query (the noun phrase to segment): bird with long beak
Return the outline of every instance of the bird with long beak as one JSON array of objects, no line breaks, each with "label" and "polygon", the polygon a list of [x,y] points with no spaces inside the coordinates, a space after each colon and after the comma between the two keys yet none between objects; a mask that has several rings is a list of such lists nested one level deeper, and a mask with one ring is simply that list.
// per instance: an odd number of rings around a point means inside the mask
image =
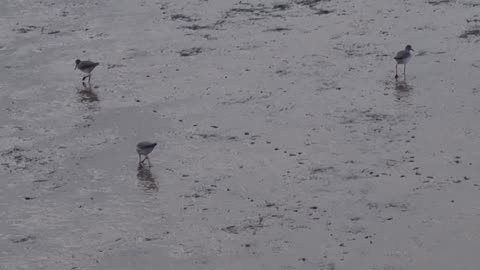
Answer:
[{"label": "bird with long beak", "polygon": [[88,76],[88,82],[90,85],[91,73],[95,68],[95,67],[99,65],[99,63],[86,60],[87,61],[82,61],[78,59],[75,62],[75,66],[74,70],[78,69],[84,73],[88,74],[82,78],[82,83]]}]

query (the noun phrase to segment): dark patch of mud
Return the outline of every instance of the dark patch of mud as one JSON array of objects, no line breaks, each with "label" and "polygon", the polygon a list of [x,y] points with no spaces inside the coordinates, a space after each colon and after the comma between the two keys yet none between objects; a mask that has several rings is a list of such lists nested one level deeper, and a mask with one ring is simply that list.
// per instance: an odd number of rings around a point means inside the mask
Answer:
[{"label": "dark patch of mud", "polygon": [[384,173],[377,173],[374,169],[362,167],[356,168],[344,168],[340,169],[333,166],[318,166],[310,169],[309,172],[309,176],[303,177],[298,178],[298,180],[323,181],[323,185],[326,186],[330,185],[332,181],[338,180],[349,181],[368,178],[379,177],[382,175],[387,175]]},{"label": "dark patch of mud", "polygon": [[39,27],[37,26],[32,25],[28,25],[26,26],[21,27],[19,28],[15,28],[11,30],[18,33],[25,34],[31,32],[37,29]]},{"label": "dark patch of mud", "polygon": [[338,171],[332,166],[322,166],[320,167],[316,167],[311,169],[310,172],[311,174],[326,173],[335,173]]},{"label": "dark patch of mud", "polygon": [[269,17],[283,17],[283,15],[276,12],[286,11],[291,8],[291,5],[286,3],[280,3],[272,5],[258,4],[244,3],[240,2],[236,7],[230,9],[225,13],[224,18],[226,19],[244,16],[248,16],[250,20],[254,20],[263,19]]},{"label": "dark patch of mud", "polygon": [[392,208],[400,210],[401,212],[405,212],[411,209],[411,208],[409,203],[397,202],[390,202],[385,205],[385,208]]},{"label": "dark patch of mud", "polygon": [[197,55],[205,51],[205,49],[200,47],[192,47],[194,48],[185,49],[181,50],[178,52],[180,56],[184,57],[188,56],[192,56]]},{"label": "dark patch of mud", "polygon": [[329,14],[335,11],[332,10],[318,9],[317,10],[314,14],[319,15],[324,15]]},{"label": "dark patch of mud", "polygon": [[198,19],[195,19],[189,16],[182,14],[175,14],[170,16],[173,21],[180,20],[185,22],[189,22],[198,21]]},{"label": "dark patch of mud", "polygon": [[285,27],[276,27],[274,28],[263,30],[263,32],[281,32],[293,30],[291,28]]},{"label": "dark patch of mud", "polygon": [[182,197],[187,198],[196,198],[194,199],[201,198],[206,198],[215,193],[217,186],[218,185],[212,184],[210,185],[201,185],[193,188],[194,192],[191,194],[185,195]]},{"label": "dark patch of mud", "polygon": [[435,5],[446,4],[452,2],[452,0],[431,0],[427,2],[427,3],[431,5]]},{"label": "dark patch of mud", "polygon": [[329,14],[333,12],[333,10],[328,10],[318,7],[319,4],[323,2],[328,2],[331,0],[296,0],[295,3],[295,4],[308,7],[309,8],[313,11],[315,11],[314,14],[317,15],[324,15]]},{"label": "dark patch of mud", "polygon": [[273,9],[276,10],[286,10],[291,8],[291,5],[287,3],[275,3],[277,4],[273,4]]},{"label": "dark patch of mud", "polygon": [[365,121],[369,122],[371,121],[375,121],[375,122],[384,120],[388,118],[388,115],[384,114],[374,113],[372,112],[372,108],[368,109],[361,110],[361,109],[344,110],[344,114],[338,117],[341,119],[340,124],[344,125],[347,124],[352,124]]},{"label": "dark patch of mud", "polygon": [[199,138],[204,140],[223,141],[239,141],[239,138],[236,136],[223,136],[218,134],[212,133],[196,133],[189,136],[190,140],[191,139]]},{"label": "dark patch of mud", "polygon": [[107,69],[111,69],[116,68],[126,67],[126,65],[120,64],[107,64]]},{"label": "dark patch of mud", "polygon": [[195,24],[183,26],[179,27],[179,28],[183,29],[187,29],[195,31],[198,30],[222,30],[221,27],[225,22],[225,20],[223,19],[221,19],[211,24],[203,25]]},{"label": "dark patch of mud", "polygon": [[256,219],[250,219],[245,221],[244,224],[238,225],[233,225],[227,226],[221,229],[221,230],[230,234],[239,234],[243,232],[249,231],[253,234],[255,234],[262,229],[266,227],[267,227],[264,223],[264,216],[260,216]]},{"label": "dark patch of mud", "polygon": [[34,169],[35,165],[38,166],[44,166],[48,164],[53,161],[52,157],[46,157],[44,152],[39,150],[40,151],[33,152],[16,146],[11,149],[4,151],[0,154],[1,162],[0,164],[2,169],[11,173],[14,172],[28,171]]},{"label": "dark patch of mud", "polygon": [[182,28],[192,30],[197,31],[195,30],[209,29],[213,30],[214,28],[213,26],[209,25],[204,25],[192,24],[194,25],[183,26],[179,28]]},{"label": "dark patch of mud", "polygon": [[246,97],[240,98],[233,98],[227,101],[221,102],[220,104],[224,105],[243,104],[249,103],[249,102],[257,100],[266,99],[272,96],[272,92],[266,92],[261,91],[261,93],[256,95],[250,95]]},{"label": "dark patch of mud", "polygon": [[240,3],[241,7],[236,7],[232,8],[226,12],[226,17],[233,17],[238,16],[238,15],[247,13],[259,16],[263,15],[267,15],[272,12],[271,11],[272,9],[267,7],[263,4],[258,4],[256,5],[248,3]]},{"label": "dark patch of mud", "polygon": [[341,87],[338,86],[338,82],[330,80],[323,80],[320,86],[318,86],[316,90],[317,94],[325,91],[332,90],[341,90]]},{"label": "dark patch of mud", "polygon": [[476,26],[464,31],[459,37],[460,38],[466,39],[472,36],[475,37],[479,37],[480,35],[480,26]]},{"label": "dark patch of mud", "polygon": [[20,244],[18,243],[31,243],[35,242],[36,238],[36,237],[32,235],[27,235],[29,236],[23,236],[9,238],[12,243]]},{"label": "dark patch of mud", "polygon": [[474,2],[473,1],[471,2],[463,3],[464,6],[471,7],[475,7],[480,6],[480,3]]},{"label": "dark patch of mud", "polygon": [[465,20],[468,22],[466,23],[480,23],[480,19],[478,18],[473,18]]},{"label": "dark patch of mud", "polygon": [[297,3],[296,4],[310,7],[310,8],[314,7],[320,3],[323,2],[327,2],[331,0],[297,0],[293,2]]}]

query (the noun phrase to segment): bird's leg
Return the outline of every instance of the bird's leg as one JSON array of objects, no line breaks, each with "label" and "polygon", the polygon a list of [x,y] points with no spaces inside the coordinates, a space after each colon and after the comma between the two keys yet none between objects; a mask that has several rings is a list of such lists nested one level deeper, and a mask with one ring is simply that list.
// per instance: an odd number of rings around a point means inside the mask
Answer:
[{"label": "bird's leg", "polygon": [[90,85],[91,74],[89,74],[88,77],[88,82]]},{"label": "bird's leg", "polygon": [[152,167],[149,157],[147,156],[148,163],[149,167]]},{"label": "bird's leg", "polygon": [[85,76],[82,78],[82,81],[84,81],[88,76],[89,75]]},{"label": "bird's leg", "polygon": [[406,73],[406,64],[404,64],[404,76]]},{"label": "bird's leg", "polygon": [[395,77],[397,80],[398,76],[398,64],[396,64],[396,73]]},{"label": "bird's leg", "polygon": [[148,160],[148,155],[145,155],[145,158],[141,161],[142,165],[147,158]]},{"label": "bird's leg", "polygon": [[137,168],[143,168],[143,164],[141,160],[141,154],[139,154],[139,160],[138,165],[139,167]]}]

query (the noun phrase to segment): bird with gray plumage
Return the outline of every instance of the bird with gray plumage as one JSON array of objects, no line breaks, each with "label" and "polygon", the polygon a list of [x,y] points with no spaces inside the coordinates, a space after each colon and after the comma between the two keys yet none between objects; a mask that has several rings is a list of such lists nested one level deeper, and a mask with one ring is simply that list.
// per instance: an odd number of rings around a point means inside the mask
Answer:
[{"label": "bird with gray plumage", "polygon": [[[139,156],[139,165],[142,165],[146,159],[147,161],[148,159],[148,163],[151,168],[150,158],[147,156],[153,151],[157,144],[157,143],[154,142],[144,141],[143,142],[139,142],[136,147],[136,150]],[[146,157],[142,160],[141,157],[142,155]]]},{"label": "bird with gray plumage", "polygon": [[77,59],[75,62],[75,66],[74,70],[77,69],[78,69],[84,73],[88,74],[82,78],[82,83],[88,76],[88,82],[90,85],[91,73],[95,68],[95,67],[99,65],[99,63],[97,62],[93,62],[88,60],[84,61]]},{"label": "bird with gray plumage", "polygon": [[398,52],[394,58],[396,61],[396,72],[395,79],[399,78],[398,77],[398,66],[399,64],[403,64],[404,66],[404,78],[406,75],[406,65],[412,57],[412,53],[409,51],[414,51],[411,45],[407,45],[404,50]]}]

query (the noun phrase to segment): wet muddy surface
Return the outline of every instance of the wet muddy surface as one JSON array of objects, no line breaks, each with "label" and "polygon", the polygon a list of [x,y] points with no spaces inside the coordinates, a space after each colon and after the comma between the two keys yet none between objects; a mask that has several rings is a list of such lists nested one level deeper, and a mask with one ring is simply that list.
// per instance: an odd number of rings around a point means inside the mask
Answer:
[{"label": "wet muddy surface", "polygon": [[[147,0],[67,1],[4,1],[0,7],[0,178],[0,269],[323,269],[422,270],[478,269],[480,242],[480,176],[479,74],[480,6],[474,1],[319,0],[255,1],[153,1]],[[417,50],[408,65],[406,77],[395,81],[395,53],[409,43]],[[160,143],[150,155],[153,167],[139,167],[135,144],[146,140]],[[74,67],[76,58],[101,62],[92,74],[91,85],[82,85],[82,75]]]}]

